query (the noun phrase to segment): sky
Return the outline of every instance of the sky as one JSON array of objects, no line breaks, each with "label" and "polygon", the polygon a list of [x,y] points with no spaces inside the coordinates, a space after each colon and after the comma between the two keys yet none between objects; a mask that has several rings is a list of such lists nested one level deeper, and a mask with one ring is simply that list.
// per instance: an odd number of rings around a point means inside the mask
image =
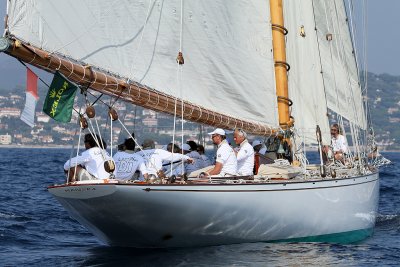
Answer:
[{"label": "sky", "polygon": [[[398,27],[400,24],[400,0],[354,0],[355,6],[360,3],[366,3],[366,16],[367,28],[366,26],[367,67],[368,71],[378,74],[386,73],[393,75],[400,75],[400,67],[397,62],[400,62],[400,31]],[[7,75],[1,77],[8,77],[9,83],[13,84],[17,83],[21,85],[25,83],[25,69],[17,60],[8,56],[0,52],[0,72]],[[0,0],[0,17],[4,18],[6,11],[6,0]],[[290,1],[305,1],[303,0],[287,0]],[[1,29],[5,23],[0,23]],[[4,30],[1,30],[1,35]]]}]

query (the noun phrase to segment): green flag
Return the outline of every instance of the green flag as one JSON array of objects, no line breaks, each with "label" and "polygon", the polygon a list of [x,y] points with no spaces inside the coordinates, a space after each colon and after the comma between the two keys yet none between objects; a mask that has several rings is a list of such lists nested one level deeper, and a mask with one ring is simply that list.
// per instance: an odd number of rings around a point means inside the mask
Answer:
[{"label": "green flag", "polygon": [[69,81],[61,74],[57,71],[55,74],[50,87],[44,103],[43,109],[44,113],[45,113],[55,120],[61,122],[70,122],[72,114],[73,105],[77,87],[76,85]]}]

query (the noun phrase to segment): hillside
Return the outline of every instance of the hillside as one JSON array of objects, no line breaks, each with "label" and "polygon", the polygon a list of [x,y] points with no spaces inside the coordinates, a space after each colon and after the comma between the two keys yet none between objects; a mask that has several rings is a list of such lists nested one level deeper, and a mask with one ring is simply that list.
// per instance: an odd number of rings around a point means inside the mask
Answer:
[{"label": "hillside", "polygon": [[[75,112],[75,120],[68,124],[63,124],[50,120],[48,116],[40,112],[47,90],[43,83],[39,82],[39,91],[40,99],[37,105],[36,126],[32,129],[19,119],[19,115],[25,105],[25,94],[23,85],[9,86],[7,81],[9,73],[0,73],[0,135],[8,134],[12,136],[12,144],[30,145],[69,144],[74,137],[77,126]],[[400,129],[397,125],[400,121],[400,76],[393,76],[385,74],[380,75],[368,73],[368,84],[369,106],[371,110],[371,117],[374,127],[377,140],[381,150],[400,150]],[[120,111],[120,117],[124,119],[129,131],[135,131],[141,137],[153,138],[164,144],[170,142],[172,131],[172,117],[122,103],[119,107]],[[185,122],[185,140],[190,138],[196,140],[200,138],[198,134],[199,124]],[[114,135],[115,142],[120,142],[126,135],[119,126],[117,126]],[[107,108],[98,101],[97,112],[105,114]],[[81,96],[79,101],[75,101],[77,110],[84,106]],[[104,126],[111,123],[104,118],[98,122]],[[45,74],[46,83],[50,83],[50,76]],[[103,102],[110,102],[109,97],[102,97]],[[18,84],[25,83],[25,79]],[[95,99],[91,95],[91,102]]]},{"label": "hillside", "polygon": [[369,102],[371,113],[371,117],[377,138],[381,147],[388,149],[400,149],[400,127],[398,126],[400,121],[400,76],[394,76],[386,74],[377,75],[375,74],[369,73],[368,78],[368,90]]}]

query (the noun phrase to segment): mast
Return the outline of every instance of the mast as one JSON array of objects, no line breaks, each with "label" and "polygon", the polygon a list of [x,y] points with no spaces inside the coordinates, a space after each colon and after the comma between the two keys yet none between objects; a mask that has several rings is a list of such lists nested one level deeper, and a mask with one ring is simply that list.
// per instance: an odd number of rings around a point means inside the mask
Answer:
[{"label": "mast", "polygon": [[241,128],[251,134],[262,136],[269,136],[274,134],[279,130],[268,125],[255,122],[238,119],[191,103],[166,94],[144,85],[136,82],[127,82],[127,79],[112,74],[104,70],[93,67],[89,65],[85,65],[60,55],[50,53],[11,37],[0,38],[0,52],[4,52],[20,60],[49,72],[54,72],[57,70],[69,79],[84,88],[89,88],[95,91],[109,95],[130,103],[159,112],[175,115],[175,104],[176,106],[176,115],[190,121],[227,129]]},{"label": "mast", "polygon": [[288,97],[288,87],[287,72],[290,67],[286,61],[285,36],[288,31],[284,26],[283,11],[283,7],[282,0],[270,0],[270,9],[272,29],[273,51],[275,66],[276,93],[278,100],[278,105],[279,123],[282,128],[286,129],[291,126],[294,122],[290,119],[289,106],[291,105],[291,101]]}]

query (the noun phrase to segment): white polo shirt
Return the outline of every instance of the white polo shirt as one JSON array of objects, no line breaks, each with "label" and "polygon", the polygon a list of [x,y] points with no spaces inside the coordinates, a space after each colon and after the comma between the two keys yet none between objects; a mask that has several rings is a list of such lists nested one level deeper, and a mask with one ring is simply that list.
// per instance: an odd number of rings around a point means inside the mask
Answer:
[{"label": "white polo shirt", "polygon": [[72,167],[74,167],[78,165],[82,165],[90,174],[99,179],[105,179],[109,178],[110,174],[104,170],[104,161],[111,159],[108,153],[104,150],[98,147],[94,147],[84,151],[81,155],[70,159],[64,165],[64,169],[67,170]]},{"label": "white polo shirt", "polygon": [[177,153],[172,153],[162,149],[150,149],[148,150],[143,150],[135,153],[143,158],[146,166],[147,172],[148,174],[152,174],[156,175],[158,171],[162,169],[163,161],[169,161],[173,162],[178,161],[183,159],[185,161],[189,159],[189,157],[188,156]]},{"label": "white polo shirt", "polygon": [[249,140],[245,140],[239,145],[239,150],[237,154],[237,171],[238,175],[253,175],[254,161],[254,149],[248,141]]},{"label": "white polo shirt", "polygon": [[339,134],[336,138],[332,136],[332,141],[331,139],[333,151],[336,152],[337,152],[341,150],[343,153],[347,153],[347,149],[348,147],[346,139],[344,136]]},{"label": "white polo shirt", "polygon": [[219,175],[217,176],[232,175],[236,175],[237,169],[237,160],[235,154],[235,153],[226,140],[223,140],[218,146],[217,152],[216,155],[216,162],[222,163],[223,166]]},{"label": "white polo shirt", "polygon": [[139,170],[140,171],[142,175],[147,172],[146,166],[145,166],[143,158],[141,156],[137,155],[132,151],[118,151],[113,157],[113,161],[114,159],[116,170],[115,168],[114,174],[116,179],[126,180],[131,179],[137,170]]}]

